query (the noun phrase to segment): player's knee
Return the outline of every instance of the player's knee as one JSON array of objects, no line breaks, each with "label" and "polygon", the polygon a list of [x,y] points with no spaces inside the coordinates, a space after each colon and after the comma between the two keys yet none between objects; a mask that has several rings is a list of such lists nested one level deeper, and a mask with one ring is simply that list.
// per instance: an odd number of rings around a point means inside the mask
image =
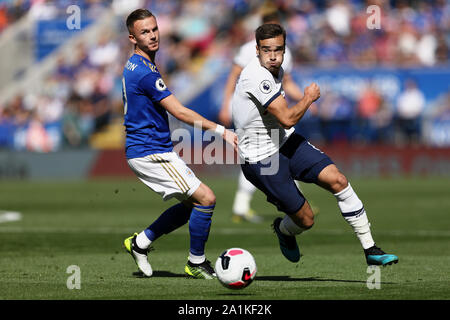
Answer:
[{"label": "player's knee", "polygon": [[212,206],[216,204],[216,197],[214,193],[209,187],[202,183],[199,187],[194,193],[188,201],[195,205],[206,206]]},{"label": "player's knee", "polygon": [[348,180],[347,179],[343,174],[339,172],[339,173],[336,179],[336,184],[339,189],[342,190],[346,188],[348,184]]},{"label": "player's knee", "polygon": [[348,183],[348,181],[346,177],[342,173],[338,171],[335,175],[333,179],[332,178],[331,186],[330,186],[333,193],[337,193],[341,191],[347,187]]},{"label": "player's knee", "polygon": [[209,206],[213,206],[214,205],[215,207],[216,201],[216,195],[215,197],[214,193],[211,193],[206,200],[207,204],[205,205]]},{"label": "player's knee", "polygon": [[321,171],[318,177],[318,185],[324,188],[333,193],[337,193],[341,191],[347,187],[348,181],[346,177],[339,170],[335,165],[330,165]]},{"label": "player's knee", "polygon": [[216,204],[216,197],[212,190],[208,190],[204,195],[200,202],[201,205],[204,206],[212,206]]}]

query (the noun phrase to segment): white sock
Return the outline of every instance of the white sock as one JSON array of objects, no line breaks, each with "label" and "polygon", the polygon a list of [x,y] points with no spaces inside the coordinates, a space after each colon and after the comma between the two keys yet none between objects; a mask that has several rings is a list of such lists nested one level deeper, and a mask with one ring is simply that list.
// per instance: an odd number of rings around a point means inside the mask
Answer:
[{"label": "white sock", "polygon": [[206,256],[204,255],[199,256],[193,255],[190,251],[189,254],[189,261],[195,264],[199,264],[204,262],[206,260]]},{"label": "white sock", "polygon": [[241,171],[239,178],[238,190],[236,193],[232,209],[234,214],[240,215],[244,215],[248,212],[250,208],[250,204],[251,200],[256,188],[252,183],[247,180]]},{"label": "white sock", "polygon": [[344,218],[347,222],[353,229],[361,244],[363,249],[367,249],[373,246],[375,243],[372,237],[370,229],[370,224],[367,217],[364,207],[361,201],[356,194],[349,183],[345,189],[334,195],[338,201],[338,205],[342,214]]},{"label": "white sock", "polygon": [[143,249],[147,249],[150,245],[152,241],[151,240],[150,241],[143,230],[142,232],[137,235],[136,240],[136,244],[137,244],[139,248]]},{"label": "white sock", "polygon": [[285,215],[285,216],[281,222],[279,228],[282,233],[289,236],[295,236],[300,234],[307,229],[305,229],[299,226],[287,215]]},{"label": "white sock", "polygon": [[234,201],[232,209],[234,214],[240,215],[244,215],[248,212],[250,208],[250,204],[252,196],[252,194],[249,194],[245,192],[239,191],[237,191]]}]

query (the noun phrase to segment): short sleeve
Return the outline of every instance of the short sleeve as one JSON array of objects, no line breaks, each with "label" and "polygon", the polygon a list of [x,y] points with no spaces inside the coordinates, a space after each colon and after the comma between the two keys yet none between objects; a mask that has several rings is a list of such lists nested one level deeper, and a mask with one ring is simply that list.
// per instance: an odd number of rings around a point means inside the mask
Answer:
[{"label": "short sleeve", "polygon": [[253,81],[247,81],[246,91],[249,95],[252,100],[257,104],[263,107],[264,109],[268,107],[272,101],[276,99],[281,93],[281,86],[277,85],[269,78],[260,78],[259,80],[253,79]]},{"label": "short sleeve", "polygon": [[139,84],[142,89],[149,98],[154,102],[158,102],[170,95],[171,93],[165,84],[162,78],[159,73],[149,73],[140,80]]}]

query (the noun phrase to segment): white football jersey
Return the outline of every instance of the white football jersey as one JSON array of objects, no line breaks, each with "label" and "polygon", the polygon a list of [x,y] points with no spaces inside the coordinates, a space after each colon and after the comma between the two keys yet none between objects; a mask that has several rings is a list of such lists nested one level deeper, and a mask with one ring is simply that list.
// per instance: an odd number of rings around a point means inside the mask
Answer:
[{"label": "white football jersey", "polygon": [[283,68],[280,68],[279,76],[276,78],[265,68],[260,63],[259,59],[256,56],[242,71],[236,86],[232,100],[232,116],[235,129],[238,136],[238,148],[240,157],[244,160],[250,162],[257,162],[277,152],[287,139],[294,132],[294,128],[287,130],[282,127],[276,117],[269,113],[266,109],[271,102],[280,95],[285,95],[282,86]]},{"label": "white football jersey", "polygon": [[[240,48],[237,54],[234,58],[233,62],[243,68],[249,64],[251,60],[256,57],[256,40],[251,40],[240,47]],[[284,56],[284,60],[282,66],[285,73],[290,73],[292,70],[292,55],[290,50],[286,47]]]}]

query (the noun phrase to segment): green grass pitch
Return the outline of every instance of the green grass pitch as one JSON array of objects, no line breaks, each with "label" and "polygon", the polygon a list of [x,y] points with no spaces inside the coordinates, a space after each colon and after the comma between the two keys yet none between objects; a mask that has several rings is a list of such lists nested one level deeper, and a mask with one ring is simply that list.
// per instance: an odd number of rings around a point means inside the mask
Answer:
[{"label": "green grass pitch", "polygon": [[[399,264],[381,268],[379,289],[369,289],[366,282],[370,276],[360,244],[340,214],[334,196],[314,185],[302,184],[303,190],[310,202],[320,209],[314,227],[297,238],[303,256],[298,264],[289,262],[280,253],[277,240],[270,226],[274,218],[280,215],[258,190],[251,205],[266,219],[262,224],[232,224],[231,219],[231,207],[237,181],[234,177],[224,178],[209,177],[202,179],[216,192],[217,204],[206,252],[213,263],[224,249],[232,247],[243,247],[254,255],[258,268],[256,280],[248,287],[240,291],[233,291],[222,287],[217,280],[197,280],[185,278],[183,269],[187,259],[189,244],[187,225],[155,242],[149,259],[155,272],[153,278],[141,278],[134,275],[137,269],[132,259],[122,248],[123,239],[135,232],[142,230],[173,202],[164,202],[136,179],[108,179],[97,181],[71,182],[26,182],[0,181],[0,210],[21,212],[23,220],[0,223],[0,300],[80,299],[223,300],[278,300],[341,299],[345,300],[450,299],[450,179],[441,178],[351,179],[352,185],[364,203],[371,223],[374,238],[380,247],[399,256]],[[72,274],[67,272],[67,268],[73,265],[80,267],[80,289],[68,289],[67,280]]]}]

